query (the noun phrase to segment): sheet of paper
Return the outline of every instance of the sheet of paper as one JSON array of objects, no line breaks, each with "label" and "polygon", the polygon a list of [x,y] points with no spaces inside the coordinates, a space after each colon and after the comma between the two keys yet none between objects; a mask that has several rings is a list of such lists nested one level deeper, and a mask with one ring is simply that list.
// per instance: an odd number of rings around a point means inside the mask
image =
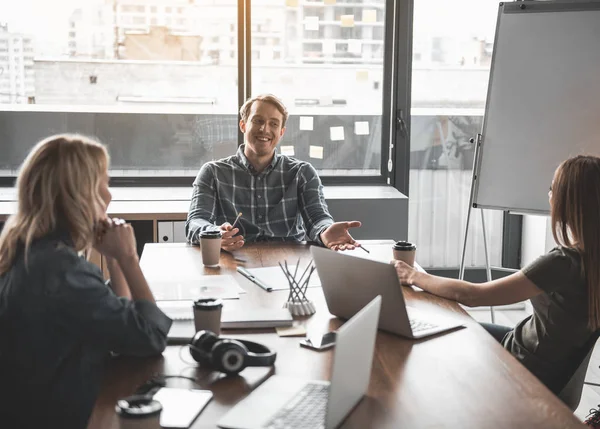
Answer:
[{"label": "sheet of paper", "polygon": [[286,6],[289,7],[297,7],[298,5],[298,0],[286,0]]},{"label": "sheet of paper", "polygon": [[295,154],[295,150],[294,146],[280,146],[280,151],[282,155],[290,156],[294,156]]},{"label": "sheet of paper", "polygon": [[336,0],[324,0],[324,4],[327,5],[332,5],[336,4]]},{"label": "sheet of paper", "polygon": [[[273,266],[271,267],[247,268],[248,271],[263,282],[275,290],[289,290],[289,284],[284,273],[279,266]],[[321,283],[316,270],[311,275],[308,287],[320,287]],[[299,278],[306,268],[306,266],[301,263],[298,269],[297,277]],[[288,268],[293,274],[296,268],[296,265],[288,265]]]},{"label": "sheet of paper", "polygon": [[363,82],[368,81],[369,75],[368,71],[366,70],[357,70],[356,75],[356,80],[359,82]]},{"label": "sheet of paper", "polygon": [[314,118],[311,116],[300,116],[299,123],[299,129],[301,130],[312,131],[313,129],[314,122]]},{"label": "sheet of paper", "polygon": [[362,18],[362,22],[367,23],[373,23],[377,21],[377,11],[374,9],[363,9]]},{"label": "sheet of paper", "polygon": [[323,159],[323,147],[321,146],[311,146],[313,145],[309,146],[309,157],[312,158],[319,159]]},{"label": "sheet of paper", "polygon": [[355,125],[354,130],[356,135],[369,135],[369,122],[367,121],[358,121],[353,125]]},{"label": "sheet of paper", "polygon": [[355,24],[354,15],[341,15],[340,19],[341,21],[341,26],[344,27],[354,27]]},{"label": "sheet of paper", "polygon": [[330,127],[330,139],[333,141],[340,141],[344,140],[344,127],[342,126],[338,126],[334,127]]},{"label": "sheet of paper", "polygon": [[355,39],[351,39],[349,40],[348,41],[348,52],[357,55],[361,55],[362,53],[362,42],[359,40]]},{"label": "sheet of paper", "polygon": [[305,30],[310,31],[318,31],[319,29],[319,17],[317,16],[306,16],[304,19],[304,26]]},{"label": "sheet of paper", "polygon": [[209,275],[207,276],[199,276],[195,278],[175,278],[149,279],[149,286],[156,300],[194,300],[204,298],[238,299],[240,293],[245,293],[232,275]]}]

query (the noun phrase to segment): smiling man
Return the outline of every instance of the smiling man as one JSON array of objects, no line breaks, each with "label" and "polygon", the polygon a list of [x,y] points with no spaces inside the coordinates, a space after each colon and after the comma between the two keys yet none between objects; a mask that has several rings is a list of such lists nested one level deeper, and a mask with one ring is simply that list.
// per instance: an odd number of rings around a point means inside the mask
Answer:
[{"label": "smiling man", "polygon": [[[293,241],[311,240],[335,250],[353,249],[359,245],[348,232],[349,228],[361,226],[360,222],[335,222],[329,213],[323,195],[323,187],[316,171],[311,164],[277,153],[276,147],[285,132],[285,126],[288,116],[287,110],[281,101],[273,95],[259,95],[246,101],[240,110],[241,120],[239,126],[244,135],[244,143],[233,156],[204,164],[195,180],[191,203],[186,224],[187,241],[198,244],[200,231],[217,229],[222,231],[222,248],[231,251],[241,248],[247,242],[272,240]],[[231,226],[239,213],[243,213],[235,226]]]}]

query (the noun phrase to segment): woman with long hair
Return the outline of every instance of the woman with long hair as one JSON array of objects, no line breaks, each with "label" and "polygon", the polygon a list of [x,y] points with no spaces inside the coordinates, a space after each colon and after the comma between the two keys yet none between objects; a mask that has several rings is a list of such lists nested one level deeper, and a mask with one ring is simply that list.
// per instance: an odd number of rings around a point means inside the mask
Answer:
[{"label": "woman with long hair", "polygon": [[[104,363],[112,352],[125,355],[146,356],[160,354],[166,346],[166,338],[171,322],[157,307],[140,268],[133,229],[121,219],[108,219],[106,212],[111,196],[108,186],[109,157],[104,145],[83,136],[64,134],[50,137],[38,143],[24,161],[17,179],[18,205],[16,213],[7,220],[0,237],[0,421],[8,427],[34,427],[38,424],[54,427],[82,428],[86,426],[98,392]],[[81,256],[93,248],[106,257],[112,282],[107,285],[99,268]]]},{"label": "woman with long hair", "polygon": [[556,394],[561,391],[588,350],[584,350],[600,328],[600,158],[593,156],[576,156],[563,162],[556,170],[549,193],[552,231],[558,246],[523,269],[509,276],[486,283],[476,284],[460,280],[444,278],[418,272],[403,262],[394,262],[401,284],[417,286],[431,293],[453,300],[470,307],[513,304],[530,298],[533,308],[533,314],[517,324],[514,329],[497,325],[481,324],[514,356]]}]

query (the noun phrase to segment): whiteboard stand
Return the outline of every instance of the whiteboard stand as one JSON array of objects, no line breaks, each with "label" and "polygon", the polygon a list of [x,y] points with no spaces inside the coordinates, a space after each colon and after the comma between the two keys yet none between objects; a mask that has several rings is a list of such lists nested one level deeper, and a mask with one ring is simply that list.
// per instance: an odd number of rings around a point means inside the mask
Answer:
[{"label": "whiteboard stand", "polygon": [[[475,182],[477,178],[476,173],[476,168],[481,145],[482,135],[477,133],[474,161],[473,166],[473,171],[467,215],[461,261],[459,272],[459,279],[464,280],[465,260],[468,235],[471,212],[473,205]],[[484,246],[486,275],[488,282],[492,281],[491,270],[488,251],[487,238],[483,209],[479,209],[481,216]],[[491,323],[495,323],[495,314],[494,307],[490,306]],[[475,140],[471,139],[471,143],[475,143]]]}]

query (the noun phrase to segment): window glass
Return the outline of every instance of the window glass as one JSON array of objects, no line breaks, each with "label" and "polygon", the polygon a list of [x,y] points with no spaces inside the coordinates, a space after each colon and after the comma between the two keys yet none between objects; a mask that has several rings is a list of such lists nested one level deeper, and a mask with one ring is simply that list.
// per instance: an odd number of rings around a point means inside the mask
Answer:
[{"label": "window glass", "polygon": [[[468,141],[481,132],[487,89],[498,6],[498,2],[491,0],[472,1],[416,0],[414,5],[411,128],[411,144],[409,206],[409,239],[418,245],[419,263],[426,267],[458,267],[460,263],[472,176],[474,146]],[[484,211],[491,265],[501,266],[503,216],[501,211]],[[480,211],[474,210],[471,217],[466,266],[483,266],[485,262]]]}]

